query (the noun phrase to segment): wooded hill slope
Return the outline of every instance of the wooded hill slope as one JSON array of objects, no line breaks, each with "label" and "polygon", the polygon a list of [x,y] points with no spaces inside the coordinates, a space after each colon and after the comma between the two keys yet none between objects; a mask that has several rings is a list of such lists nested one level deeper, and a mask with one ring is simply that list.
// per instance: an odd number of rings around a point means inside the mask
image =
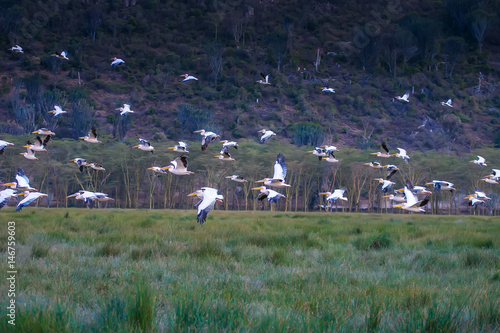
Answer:
[{"label": "wooded hill slope", "polygon": [[[149,1],[145,0],[83,1],[49,0],[44,3],[27,0],[14,1],[2,0],[0,17],[0,132],[19,135],[43,126],[56,130],[58,138],[74,138],[86,134],[93,123],[103,133],[113,134],[117,139],[142,137],[154,141],[174,141],[194,138],[192,131],[203,127],[221,133],[224,138],[255,138],[257,129],[270,128],[283,140],[299,145],[330,143],[355,146],[364,149],[377,146],[384,139],[394,146],[425,150],[437,149],[467,151],[484,146],[500,145],[500,100],[497,81],[500,65],[498,26],[499,3],[495,1],[322,1],[237,0],[217,1]],[[68,113],[55,120],[47,112],[59,103]],[[125,103],[130,104],[135,113],[121,118],[115,109]],[[269,74],[271,85],[259,85],[260,73]],[[110,66],[112,56],[123,59],[126,63],[116,67]],[[7,51],[16,43],[24,47],[24,54]],[[392,98],[410,92],[409,102],[400,102]],[[196,76],[198,81],[181,82],[184,73]],[[64,50],[68,52],[69,61],[52,56]],[[321,92],[322,87],[335,88],[335,94]],[[451,97],[453,108],[440,105]]]}]

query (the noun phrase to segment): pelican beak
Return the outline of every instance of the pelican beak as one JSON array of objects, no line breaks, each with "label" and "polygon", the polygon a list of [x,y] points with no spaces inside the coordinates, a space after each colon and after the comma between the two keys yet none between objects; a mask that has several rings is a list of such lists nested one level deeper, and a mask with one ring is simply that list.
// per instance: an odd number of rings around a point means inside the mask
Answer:
[{"label": "pelican beak", "polygon": [[382,198],[389,198],[391,196],[385,195],[387,196],[382,196]]},{"label": "pelican beak", "polygon": [[231,179],[233,177],[229,176],[224,177],[227,179]]},{"label": "pelican beak", "polygon": [[320,192],[319,195],[328,195],[328,193],[324,192]]},{"label": "pelican beak", "polygon": [[384,180],[380,178],[377,178],[373,180],[379,181],[383,181]]},{"label": "pelican beak", "polygon": [[78,193],[73,194],[66,197],[68,198],[75,197],[80,194]]},{"label": "pelican beak", "polygon": [[23,196],[27,194],[24,192],[20,193],[15,194],[15,196]]},{"label": "pelican beak", "polygon": [[430,183],[426,183],[426,185],[434,185],[434,183],[432,182],[428,182]]},{"label": "pelican beak", "polygon": [[2,184],[2,186],[9,187],[16,186],[16,183],[12,183],[14,182],[10,183],[6,183]]},{"label": "pelican beak", "polygon": [[255,182],[257,183],[263,183],[267,180],[264,179],[263,180],[259,180]]},{"label": "pelican beak", "polygon": [[133,148],[138,148],[138,146],[133,146]]},{"label": "pelican beak", "polygon": [[194,192],[187,195],[188,196],[193,197],[198,195],[198,192]]},{"label": "pelican beak", "polygon": [[200,133],[203,131],[199,130],[197,130],[192,133]]},{"label": "pelican beak", "polygon": [[377,153],[370,153],[370,155],[377,155]]},{"label": "pelican beak", "polygon": [[400,208],[404,206],[401,204],[393,206],[395,208]]},{"label": "pelican beak", "polygon": [[227,140],[220,140],[220,143],[226,143],[229,141]]},{"label": "pelican beak", "polygon": [[251,189],[253,190],[262,190],[262,187],[255,187],[253,188]]},{"label": "pelican beak", "polygon": [[284,198],[286,198],[286,196],[284,195],[281,196]]},{"label": "pelican beak", "polygon": [[400,192],[404,192],[404,189],[397,189],[396,191]]}]

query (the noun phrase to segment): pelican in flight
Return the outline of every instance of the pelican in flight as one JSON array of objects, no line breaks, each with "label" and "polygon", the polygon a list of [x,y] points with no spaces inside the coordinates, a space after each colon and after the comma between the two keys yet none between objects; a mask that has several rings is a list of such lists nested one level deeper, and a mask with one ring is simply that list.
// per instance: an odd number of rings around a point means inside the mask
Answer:
[{"label": "pelican in flight", "polygon": [[321,145],[323,146],[319,146],[324,149],[327,154],[333,151],[338,151],[337,147],[335,146]]},{"label": "pelican in flight", "polygon": [[452,101],[452,99],[449,99],[445,102],[441,102],[440,101],[441,105],[446,106],[453,108]]},{"label": "pelican in flight", "polygon": [[54,136],[55,134],[55,133],[51,131],[46,128],[40,128],[39,130],[31,132],[33,133],[31,134],[47,135]]},{"label": "pelican in flight", "polygon": [[404,197],[403,193],[395,191],[395,194],[385,195],[381,197],[383,198],[387,198],[392,201],[399,202],[403,203],[406,202],[406,198]]},{"label": "pelican in flight", "polygon": [[403,96],[399,96],[393,97],[397,100],[403,102],[407,102],[408,104],[409,100],[409,92],[406,92]]},{"label": "pelican in flight", "polygon": [[273,136],[277,136],[275,135],[277,134],[270,130],[263,129],[257,132],[259,133],[263,133],[263,134],[260,139],[260,143],[262,144],[266,142],[267,140]]},{"label": "pelican in flight", "polygon": [[499,184],[499,182],[494,178],[490,175],[488,175],[481,179],[481,181],[483,181],[490,184]]},{"label": "pelican in flight", "polygon": [[276,161],[274,165],[274,173],[273,178],[265,178],[261,180],[257,181],[257,183],[264,183],[265,186],[280,187],[290,187],[291,185],[285,183],[285,179],[287,170],[286,166],[285,157],[283,153],[278,153]]},{"label": "pelican in flight", "polygon": [[184,74],[180,76],[185,78],[181,81],[183,82],[190,81],[190,80],[194,80],[198,81],[198,78],[195,77],[188,74]]},{"label": "pelican in flight", "polygon": [[95,170],[100,171],[105,171],[105,169],[102,164],[94,163],[89,163],[91,164],[86,164],[86,166],[88,166]]},{"label": "pelican in flight", "polygon": [[36,136],[34,139],[34,143],[31,143],[28,139],[27,143],[28,144],[23,147],[28,148],[34,151],[47,151],[45,148],[47,143],[50,141],[51,137],[52,136],[48,135],[43,137],[43,140],[40,136]]},{"label": "pelican in flight", "polygon": [[174,151],[175,152],[185,153],[189,153],[189,151],[187,151],[187,145],[189,145],[185,142],[179,141],[178,144],[173,147],[168,147],[168,149],[170,149]]},{"label": "pelican in flight", "polygon": [[337,163],[339,162],[338,158],[337,160],[334,154],[332,149],[331,152],[330,150],[327,157],[324,157],[321,159],[325,160],[330,163]]},{"label": "pelican in flight", "polygon": [[7,203],[9,199],[16,196],[16,191],[10,188],[0,191],[0,209],[4,207]]},{"label": "pelican in flight", "polygon": [[425,212],[425,210],[421,207],[424,207],[430,200],[430,196],[426,196],[423,200],[418,200],[417,196],[413,193],[411,186],[411,184],[408,179],[407,183],[404,188],[405,198],[406,196],[406,202],[393,206],[396,208],[401,208],[401,209],[413,212]]},{"label": "pelican in flight", "polygon": [[500,181],[500,169],[492,169],[492,172],[487,176],[485,177],[489,178],[493,180]]},{"label": "pelican in flight", "polygon": [[113,60],[111,64],[111,68],[113,66],[117,66],[121,64],[124,64],[125,62],[125,61],[119,58],[115,57],[114,57],[109,60]]},{"label": "pelican in flight", "polygon": [[32,160],[37,160],[39,159],[35,156],[35,152],[28,146],[24,146],[27,147],[27,152],[21,153],[19,154],[22,155],[27,159]]},{"label": "pelican in flight", "polygon": [[97,139],[97,132],[95,126],[92,126],[91,130],[89,131],[87,136],[81,137],[78,138],[81,139],[82,139],[87,142],[92,143],[103,143]]},{"label": "pelican in flight", "polygon": [[263,80],[260,80],[256,81],[257,83],[266,85],[270,85],[269,79],[269,75],[265,75],[261,72],[260,74]]},{"label": "pelican in flight", "polygon": [[215,140],[215,139],[220,138],[220,135],[210,131],[206,131],[203,129],[199,130],[193,132],[195,133],[200,133],[202,136],[202,142],[201,149],[202,151],[206,151],[208,147],[209,144]]},{"label": "pelican in flight", "polygon": [[238,143],[234,141],[223,140],[219,141],[223,144],[223,146],[220,154],[222,154],[225,148],[227,147],[229,150],[229,147],[235,147],[233,148],[238,149]]},{"label": "pelican in flight", "polygon": [[407,154],[406,150],[402,148],[397,148],[399,152],[395,154],[393,154],[391,155],[399,158],[401,158],[407,163],[410,158]]},{"label": "pelican in flight", "polygon": [[17,178],[15,182],[8,183],[4,183],[3,186],[22,191],[36,191],[36,189],[31,187],[29,184],[30,182],[29,178],[26,176],[25,171],[21,168],[19,168],[15,178]]},{"label": "pelican in flight", "polygon": [[114,109],[117,110],[121,111],[120,114],[120,116],[123,116],[127,114],[128,113],[134,113],[134,111],[130,109],[130,105],[128,104],[123,104],[123,107],[118,108]]},{"label": "pelican in flight", "polygon": [[268,189],[264,186],[260,186],[262,187],[255,187],[251,189],[254,190],[260,190],[260,192],[257,197],[258,201],[262,201],[267,198],[267,201],[270,202],[277,203],[277,201],[281,198],[286,198],[286,196],[280,193],[270,189]]},{"label": "pelican in flight", "polygon": [[474,160],[470,161],[470,162],[478,165],[482,167],[487,166],[487,164],[485,162],[485,158],[478,155],[477,156],[477,160]]},{"label": "pelican in flight", "polygon": [[434,189],[439,191],[440,190],[448,190],[452,192],[452,191],[457,190],[452,186],[455,184],[445,181],[433,180],[433,181],[426,184],[427,185],[433,185]]},{"label": "pelican in flight", "polygon": [[338,200],[348,201],[349,200],[345,197],[344,196],[344,192],[346,191],[346,187],[344,187],[340,189],[335,189],[333,193],[331,192],[320,192],[319,195],[325,195],[326,197],[326,201],[330,203],[334,202]]},{"label": "pelican in flight", "polygon": [[218,194],[218,190],[213,188],[207,187],[203,187],[200,194],[198,191],[190,194],[187,196],[198,196],[203,200],[199,203],[198,207],[197,222],[203,224],[206,222],[207,216],[210,211],[214,206],[216,202],[222,202],[224,198],[223,196]]},{"label": "pelican in flight", "polygon": [[20,46],[16,44],[16,45],[8,49],[9,50],[10,50],[16,53],[24,53],[23,48]]},{"label": "pelican in flight", "polygon": [[84,166],[88,166],[86,162],[86,159],[80,158],[76,158],[69,161],[71,161],[78,165],[80,171],[83,172],[83,168]]},{"label": "pelican in flight", "polygon": [[372,154],[370,155],[375,155],[379,157],[381,157],[388,158],[393,156],[390,152],[385,142],[382,142],[381,145],[383,152],[370,153]]},{"label": "pelican in flight", "polygon": [[334,88],[322,87],[322,92],[329,93],[335,93],[335,92]]},{"label": "pelican in flight", "polygon": [[180,156],[173,160],[169,166],[162,168],[166,170],[167,170],[173,174],[176,175],[188,175],[193,174],[195,173],[187,170],[188,164],[187,157],[185,156]]},{"label": "pelican in flight", "polygon": [[220,155],[216,155],[215,157],[221,160],[228,161],[235,161],[235,159],[231,157],[230,153],[229,152],[229,146],[224,146],[226,147],[223,147],[220,153]]},{"label": "pelican in flight", "polygon": [[4,149],[8,146],[12,146],[15,144],[2,140],[0,140],[0,154],[1,156],[4,152]]},{"label": "pelican in flight", "polygon": [[54,110],[48,111],[48,113],[52,113],[54,114],[54,118],[60,116],[62,114],[67,113],[67,111],[63,110],[62,109],[60,106],[56,105],[54,106]]},{"label": "pelican in flight", "polygon": [[245,178],[239,175],[230,175],[232,176],[227,176],[224,178],[229,179],[236,182],[247,182],[247,180],[243,179]]},{"label": "pelican in flight", "polygon": [[115,200],[111,198],[107,194],[100,192],[95,192],[83,190],[81,190],[77,192],[66,197],[68,198],[75,197],[76,200],[83,200],[89,209],[93,209],[94,201],[99,201],[97,202],[104,201],[102,202],[106,201]]},{"label": "pelican in flight", "polygon": [[400,169],[392,169],[387,176],[385,180],[381,178],[374,179],[380,182],[378,183],[382,184],[382,191],[383,193],[387,193],[388,191],[394,183],[395,182],[390,181],[391,177]]},{"label": "pelican in flight", "polygon": [[384,166],[382,166],[380,162],[376,161],[372,162],[366,163],[363,164],[366,165],[372,168],[379,169],[384,168]]},{"label": "pelican in flight", "polygon": [[148,170],[154,171],[152,172],[155,173],[167,174],[166,170],[160,167],[154,166],[147,169]]},{"label": "pelican in flight", "polygon": [[[484,204],[486,202],[482,199],[481,199],[474,197],[469,198],[467,199],[469,200],[468,205],[474,207],[480,204]],[[465,197],[464,199],[466,199]]]},{"label": "pelican in flight", "polygon": [[474,197],[483,200],[491,200],[491,198],[487,196],[485,192],[480,190],[481,189],[476,188],[474,194],[467,196],[464,198],[469,198]]},{"label": "pelican in flight", "polygon": [[51,55],[61,59],[68,60],[70,59],[66,56],[69,54],[65,51],[62,51],[59,56],[59,54],[53,54]]},{"label": "pelican in flight", "polygon": [[312,154],[319,157],[317,158],[321,161],[323,157],[329,156],[326,150],[324,148],[320,147],[315,147],[315,149],[311,151],[307,151]]},{"label": "pelican in flight", "polygon": [[144,151],[149,151],[152,153],[154,153],[155,150],[153,146],[146,140],[140,138],[139,141],[142,142],[138,145],[133,147],[133,148],[137,148]]},{"label": "pelican in flight", "polygon": [[16,211],[21,211],[24,207],[28,205],[34,201],[42,197],[48,197],[48,195],[43,193],[37,192],[32,192],[26,191],[17,195],[20,196],[25,195],[26,197],[18,203],[17,208],[16,206]]}]

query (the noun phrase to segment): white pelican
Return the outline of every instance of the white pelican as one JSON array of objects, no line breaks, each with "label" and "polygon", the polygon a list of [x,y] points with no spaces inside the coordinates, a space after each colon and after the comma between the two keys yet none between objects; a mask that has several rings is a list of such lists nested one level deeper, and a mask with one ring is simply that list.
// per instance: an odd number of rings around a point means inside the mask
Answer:
[{"label": "white pelican", "polygon": [[83,190],[81,190],[77,192],[66,197],[68,198],[75,197],[75,199],[79,200],[83,200],[89,209],[92,209],[94,201],[106,201],[115,200],[111,198],[109,198],[108,194],[107,194],[100,192],[95,192]]},{"label": "white pelican", "polygon": [[186,156],[180,156],[173,160],[169,166],[163,168],[176,175],[188,175],[193,174],[195,173],[187,170],[188,165],[187,158]]},{"label": "white pelican", "polygon": [[449,182],[436,180],[433,180],[433,181],[426,184],[427,185],[433,185],[434,189],[439,190],[448,190],[452,192],[452,191],[456,190],[453,186],[454,184]]},{"label": "white pelican", "polygon": [[273,178],[265,178],[261,180],[257,181],[257,183],[264,183],[265,186],[280,187],[290,187],[291,185],[285,183],[286,172],[287,170],[286,166],[285,157],[283,153],[278,153],[276,161],[274,165],[274,173]]},{"label": "white pelican", "polygon": [[327,154],[333,151],[338,151],[337,147],[335,146],[321,145],[323,146],[319,146],[324,149]]},{"label": "white pelican", "polygon": [[399,101],[405,102],[409,102],[409,92],[406,92],[403,96],[399,96],[393,97]]},{"label": "white pelican", "polygon": [[120,116],[126,115],[128,113],[134,113],[134,111],[130,109],[130,105],[128,104],[123,104],[123,107],[118,108],[114,109],[117,110],[121,111],[120,114]]},{"label": "white pelican", "polygon": [[381,145],[383,152],[370,153],[372,154],[370,155],[375,155],[379,157],[381,157],[388,158],[393,156],[390,152],[385,142],[382,142]]},{"label": "white pelican", "polygon": [[229,147],[227,146],[225,147],[223,147],[220,153],[220,155],[216,155],[215,157],[221,160],[228,161],[235,161],[235,159],[231,157],[230,153],[229,152]]},{"label": "white pelican", "polygon": [[499,184],[499,182],[490,175],[486,176],[482,179],[480,180],[483,181],[490,184]]},{"label": "white pelican", "polygon": [[54,136],[55,134],[55,133],[51,131],[46,128],[41,128],[38,130],[31,133],[35,134],[44,135],[49,135]]},{"label": "white pelican", "polygon": [[380,184],[382,184],[382,191],[383,193],[387,193],[393,184],[396,184],[388,179],[385,180],[381,178],[374,179],[378,181],[379,181]]},{"label": "white pelican", "polygon": [[78,165],[80,171],[83,172],[83,167],[86,166],[87,166],[86,159],[80,158],[76,158],[69,161],[71,161]]},{"label": "white pelican", "polygon": [[492,172],[487,177],[491,178],[491,179],[499,181],[500,179],[500,169],[492,169]]},{"label": "white pelican", "polygon": [[260,190],[260,192],[257,198],[260,202],[267,198],[267,201],[270,202],[277,203],[277,202],[281,197],[286,198],[286,196],[280,193],[270,189],[268,189],[264,186],[260,186],[262,187],[255,187],[251,189],[254,190]]},{"label": "white pelican", "polygon": [[24,170],[21,168],[19,168],[15,178],[17,178],[15,182],[8,183],[4,183],[3,186],[10,187],[17,190],[24,191],[36,191],[36,189],[31,187],[29,184],[30,180],[29,179],[26,175]]},{"label": "white pelican", "polygon": [[88,166],[95,170],[100,171],[105,171],[105,169],[102,164],[94,163],[89,163],[91,164],[86,164],[86,166]]},{"label": "white pelican", "polygon": [[155,150],[153,146],[146,140],[140,138],[139,141],[142,143],[138,145],[133,147],[133,148],[137,148],[144,151],[149,151],[152,153],[154,153]]},{"label": "white pelican", "polygon": [[452,99],[449,99],[445,102],[441,102],[440,101],[441,105],[446,106],[453,108],[452,101]]},{"label": "white pelican", "polygon": [[432,194],[432,192],[428,190],[425,186],[413,186],[413,192],[416,194],[424,194],[428,195]]},{"label": "white pelican", "polygon": [[203,200],[203,194],[202,196],[203,190],[199,189],[200,190],[196,190],[196,191],[189,194],[187,196],[193,197],[197,196],[196,197],[201,200],[194,204],[195,207],[199,207],[198,206]]},{"label": "white pelican", "polygon": [[4,152],[5,147],[9,146],[13,146],[15,144],[2,140],[0,140],[0,154],[1,156]]},{"label": "white pelican", "polygon": [[8,49],[9,50],[10,50],[16,53],[24,53],[23,48],[20,46],[16,44],[16,45]]},{"label": "white pelican", "polygon": [[39,159],[35,156],[35,152],[27,146],[25,146],[29,148],[27,148],[27,152],[23,153],[20,153],[20,155],[23,155],[26,159],[33,160],[37,160]]},{"label": "white pelican", "polygon": [[34,151],[47,151],[45,148],[46,144],[50,141],[51,137],[52,136],[48,135],[43,137],[43,139],[38,136],[34,138],[34,143],[32,143],[28,140],[26,146],[23,147],[28,148]]},{"label": "white pelican", "polygon": [[322,87],[322,92],[329,93],[335,93],[335,92],[334,88]]},{"label": "white pelican", "polygon": [[89,131],[87,136],[83,137],[79,137],[79,139],[82,139],[87,142],[92,143],[103,143],[97,139],[97,132],[95,126],[92,126],[91,130]]},{"label": "white pelican", "polygon": [[486,200],[491,200],[491,198],[486,195],[485,192],[480,190],[481,189],[476,188],[475,191],[476,192],[472,195],[469,195],[469,197],[473,196],[479,199]]},{"label": "white pelican", "polygon": [[313,154],[314,155],[319,157],[317,158],[321,161],[323,157],[329,156],[328,155],[328,154],[324,148],[320,147],[315,147],[315,150],[309,151],[308,152]]},{"label": "white pelican", "polygon": [[260,139],[260,143],[262,144],[266,141],[273,136],[276,136],[276,133],[272,132],[274,131],[268,130],[263,129],[257,132],[259,133],[263,133],[263,134]]},{"label": "white pelican", "polygon": [[482,156],[477,155],[477,160],[473,160],[469,162],[479,165],[480,167],[487,166],[487,164],[485,162],[485,158],[481,157]]},{"label": "white pelican", "polygon": [[175,152],[185,153],[189,153],[189,151],[187,151],[187,146],[188,144],[184,142],[180,141],[179,140],[178,144],[173,147],[168,147],[168,149],[170,149],[174,151]]},{"label": "white pelican", "polygon": [[381,197],[383,198],[387,198],[392,201],[399,202],[403,203],[406,202],[406,198],[404,197],[403,193],[395,192],[396,194],[385,195]]},{"label": "white pelican", "polygon": [[125,62],[125,61],[119,58],[115,57],[114,57],[109,60],[113,60],[111,64],[111,68],[113,66],[117,66],[121,64],[124,64]]},{"label": "white pelican", "polygon": [[[208,187],[204,187],[200,190],[202,191],[200,195],[202,199],[201,203],[198,206],[197,222],[203,225],[206,221],[207,216],[210,211],[214,206],[216,202],[222,202],[224,198],[222,195],[218,195],[218,190],[213,188]],[[193,192],[196,193],[198,192]]]},{"label": "white pelican", "polygon": [[319,195],[323,195],[327,196],[326,199],[326,201],[330,203],[334,202],[338,200],[348,201],[349,200],[345,197],[344,196],[344,192],[346,191],[346,187],[344,187],[340,189],[335,189],[333,193],[331,192],[320,192]]},{"label": "white pelican", "polygon": [[400,170],[397,166],[393,165],[387,165],[382,167],[385,168],[388,173],[386,179],[390,179],[396,172]]},{"label": "white pelican", "polygon": [[9,199],[16,196],[16,191],[12,189],[9,188],[1,191],[0,192],[0,209],[4,207],[7,203]]},{"label": "white pelican", "polygon": [[399,151],[399,153],[393,154],[391,155],[393,156],[401,158],[407,163],[410,158],[407,154],[406,150],[402,148],[397,148]]},{"label": "white pelican", "polygon": [[47,197],[48,195],[43,193],[37,192],[33,192],[25,191],[24,193],[18,194],[18,196],[25,195],[26,197],[18,203],[17,208],[16,206],[16,211],[21,211],[23,208],[31,203],[41,197]]},{"label": "white pelican", "polygon": [[247,182],[247,180],[243,179],[245,178],[239,175],[230,175],[232,176],[227,176],[224,178],[229,179],[236,182]]},{"label": "white pelican", "polygon": [[215,133],[210,131],[206,131],[203,129],[199,130],[193,132],[195,133],[200,133],[202,136],[202,141],[201,150],[203,151],[207,150],[209,144],[215,140],[215,139],[220,138],[220,135],[218,135]]},{"label": "white pelican", "polygon": [[260,73],[260,74],[263,79],[264,80],[260,80],[256,81],[257,83],[266,85],[270,85],[269,79],[269,75],[265,75],[262,73]]},{"label": "white pelican", "polygon": [[195,80],[198,81],[198,78],[195,77],[188,74],[184,74],[180,76],[185,78],[181,81],[184,82],[191,80]]},{"label": "white pelican", "polygon": [[373,168],[377,169],[384,168],[381,164],[381,163],[377,161],[373,161],[375,162],[363,163],[366,165],[372,168]]},{"label": "white pelican", "polygon": [[238,143],[234,141],[223,140],[219,141],[223,144],[222,150],[221,150],[220,154],[223,154],[223,152],[225,148],[234,147],[236,149],[238,149]]},{"label": "white pelican", "polygon": [[330,163],[337,163],[339,162],[338,158],[337,160],[334,154],[332,149],[331,151],[327,152],[329,156],[321,158],[324,160],[325,160]]},{"label": "white pelican", "polygon": [[393,206],[396,208],[401,208],[408,211],[415,212],[425,212],[425,211],[422,207],[426,205],[429,202],[430,198],[429,196],[425,197],[424,199],[419,201],[416,195],[414,194],[413,193],[411,189],[406,186],[404,188],[405,198],[406,196],[406,202]]},{"label": "white pelican", "polygon": [[66,60],[68,60],[70,59],[66,56],[68,55],[66,51],[62,51],[59,56],[59,54],[52,54],[52,56],[58,57],[58,58]]},{"label": "white pelican", "polygon": [[165,174],[168,172],[164,171],[166,170],[160,167],[154,166],[149,168],[146,170],[150,170],[154,172],[152,173],[160,173]]},{"label": "white pelican", "polygon": [[469,201],[468,205],[473,207],[483,203],[484,205],[485,201],[482,199],[481,199],[474,197],[472,197],[468,199]]},{"label": "white pelican", "polygon": [[62,114],[67,113],[67,111],[63,110],[62,109],[60,106],[56,105],[54,106],[54,110],[48,111],[48,113],[53,113],[55,118],[56,117],[57,117],[61,115]]}]

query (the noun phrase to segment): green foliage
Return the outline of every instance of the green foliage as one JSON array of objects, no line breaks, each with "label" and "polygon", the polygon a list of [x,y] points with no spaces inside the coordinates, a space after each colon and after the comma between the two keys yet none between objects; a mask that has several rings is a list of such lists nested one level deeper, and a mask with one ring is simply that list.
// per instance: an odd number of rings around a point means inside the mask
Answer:
[{"label": "green foliage", "polygon": [[182,134],[187,134],[191,133],[196,130],[203,129],[209,130],[207,129],[213,124],[214,118],[212,112],[206,109],[200,109],[190,104],[180,104],[178,106],[177,117],[180,123],[182,131]]},{"label": "green foliage", "polygon": [[301,122],[296,124],[295,125],[293,135],[293,141],[296,145],[300,146],[305,145],[309,145],[316,146],[322,144],[324,137],[324,132],[322,127],[320,124],[312,122]]}]

